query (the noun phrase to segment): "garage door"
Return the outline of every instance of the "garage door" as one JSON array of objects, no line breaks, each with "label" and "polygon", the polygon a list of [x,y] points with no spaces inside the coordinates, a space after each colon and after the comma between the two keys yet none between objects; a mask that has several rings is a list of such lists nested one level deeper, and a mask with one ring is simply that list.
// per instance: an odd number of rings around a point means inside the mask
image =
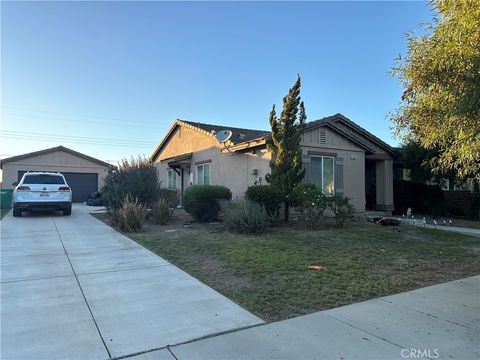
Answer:
[{"label": "garage door", "polygon": [[[73,202],[79,203],[85,202],[90,194],[94,192],[98,191],[98,173],[83,173],[65,172],[61,172],[65,177],[68,184],[71,188],[73,193]],[[23,175],[26,171],[18,171],[18,179],[20,180]]]}]

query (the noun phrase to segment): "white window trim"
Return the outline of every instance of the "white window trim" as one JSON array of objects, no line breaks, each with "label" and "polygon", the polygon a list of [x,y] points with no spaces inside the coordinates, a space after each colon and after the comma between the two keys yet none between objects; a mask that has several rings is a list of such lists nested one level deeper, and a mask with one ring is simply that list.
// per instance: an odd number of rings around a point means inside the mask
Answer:
[{"label": "white window trim", "polygon": [[[332,196],[335,195],[335,158],[334,156],[320,155],[311,155],[311,157],[321,158],[321,182],[320,189],[322,192],[323,193],[328,196]],[[333,192],[330,194],[326,194],[324,193],[323,174],[324,167],[323,166],[323,158],[329,158],[333,160]]]},{"label": "white window trim", "polygon": [[198,170],[199,167],[203,167],[203,175],[204,173],[205,169],[205,165],[209,165],[210,173],[210,184],[206,184],[211,186],[212,182],[212,175],[211,166],[211,162],[204,162],[206,163],[197,164],[196,167],[196,184],[199,185],[205,185],[204,182],[204,180],[205,176],[203,176],[202,183],[199,183]]}]

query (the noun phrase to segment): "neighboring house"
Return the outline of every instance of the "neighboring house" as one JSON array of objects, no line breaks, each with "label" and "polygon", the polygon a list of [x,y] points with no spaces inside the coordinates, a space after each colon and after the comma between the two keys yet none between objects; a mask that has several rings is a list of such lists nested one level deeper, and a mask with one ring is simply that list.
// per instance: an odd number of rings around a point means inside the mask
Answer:
[{"label": "neighboring house", "polygon": [[23,174],[28,171],[45,171],[60,172],[65,175],[67,181],[72,189],[73,199],[74,202],[82,202],[86,201],[89,194],[99,190],[103,186],[105,176],[115,167],[105,162],[62,146],[56,147],[2,159],[0,162],[0,167],[2,170],[2,181],[4,185],[4,189],[14,189],[12,183],[20,180]]},{"label": "neighboring house", "polygon": [[[183,192],[191,184],[211,184],[222,185],[230,188],[235,198],[242,198],[248,186],[266,184],[265,177],[270,171],[269,162],[272,154],[265,147],[271,135],[268,131],[244,129],[225,126],[205,124],[180,120],[176,120],[149,159],[156,165],[163,187],[174,188]],[[393,210],[393,164],[398,156],[394,149],[341,114],[331,116],[307,123],[301,143],[303,154],[303,162],[306,169],[305,182],[314,182],[327,194],[341,194],[350,198],[357,211],[364,212],[368,203],[368,209],[390,212]],[[220,144],[215,137],[215,133],[224,129],[232,131],[233,135],[226,144]]]}]

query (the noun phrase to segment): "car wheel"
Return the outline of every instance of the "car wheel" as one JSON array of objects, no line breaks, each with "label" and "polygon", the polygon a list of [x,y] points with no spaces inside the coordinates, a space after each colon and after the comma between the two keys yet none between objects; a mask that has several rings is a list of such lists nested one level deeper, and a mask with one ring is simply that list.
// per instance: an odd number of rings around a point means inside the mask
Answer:
[{"label": "car wheel", "polygon": [[22,210],[14,207],[13,210],[13,216],[16,217],[21,217],[22,215]]},{"label": "car wheel", "polygon": [[63,215],[66,216],[71,215],[71,209],[72,211],[71,207],[68,208],[63,210]]}]

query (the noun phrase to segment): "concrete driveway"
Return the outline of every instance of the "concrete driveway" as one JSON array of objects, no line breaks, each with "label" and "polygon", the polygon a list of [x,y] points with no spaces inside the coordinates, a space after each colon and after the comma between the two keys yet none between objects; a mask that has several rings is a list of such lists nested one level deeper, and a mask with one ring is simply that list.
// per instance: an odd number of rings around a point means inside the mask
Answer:
[{"label": "concrete driveway", "polygon": [[72,216],[39,213],[15,219],[10,213],[1,221],[1,359],[105,359],[130,355],[185,342],[219,333],[263,323],[260,319],[184,272],[115,231],[87,213],[92,209],[85,206],[74,206]]}]

